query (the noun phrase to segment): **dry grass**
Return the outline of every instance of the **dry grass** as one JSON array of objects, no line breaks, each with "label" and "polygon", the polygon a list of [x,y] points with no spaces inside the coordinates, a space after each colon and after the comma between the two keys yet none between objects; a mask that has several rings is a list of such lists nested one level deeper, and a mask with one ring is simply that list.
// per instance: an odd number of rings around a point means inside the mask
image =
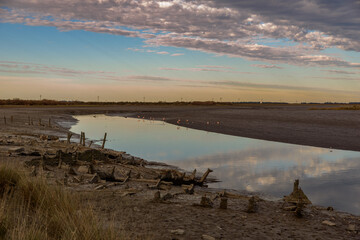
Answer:
[{"label": "dry grass", "polygon": [[310,110],[360,110],[360,105],[354,105],[350,106],[341,106],[337,107],[321,108],[310,108]]},{"label": "dry grass", "polygon": [[0,239],[86,239],[117,239],[116,234],[113,227],[106,228],[98,221],[91,208],[80,202],[78,196],[65,190],[62,186],[50,186],[43,179],[29,177],[20,171],[10,166],[0,166]]}]

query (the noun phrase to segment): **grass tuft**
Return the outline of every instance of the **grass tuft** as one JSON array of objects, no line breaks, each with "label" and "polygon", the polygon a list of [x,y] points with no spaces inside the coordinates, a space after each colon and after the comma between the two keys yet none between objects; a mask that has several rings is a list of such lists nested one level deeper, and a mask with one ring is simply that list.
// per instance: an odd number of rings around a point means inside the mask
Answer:
[{"label": "grass tuft", "polygon": [[18,170],[8,166],[2,166],[0,169],[0,239],[71,239],[105,239],[117,239],[115,231],[111,228],[106,229],[98,220],[91,209],[87,204],[81,203],[78,196],[67,191],[62,186],[52,186],[47,184],[44,179],[38,178],[32,178],[27,176]]}]

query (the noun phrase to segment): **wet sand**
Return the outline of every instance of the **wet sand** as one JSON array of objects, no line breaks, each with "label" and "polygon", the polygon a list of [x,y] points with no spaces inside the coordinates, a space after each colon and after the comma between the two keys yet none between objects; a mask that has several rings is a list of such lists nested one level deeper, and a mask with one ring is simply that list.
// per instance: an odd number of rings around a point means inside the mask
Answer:
[{"label": "wet sand", "polygon": [[[296,218],[293,212],[284,210],[282,201],[270,201],[258,200],[256,213],[247,213],[249,196],[242,195],[238,192],[232,192],[242,197],[228,199],[228,210],[219,209],[220,199],[216,197],[213,208],[205,208],[192,205],[200,203],[201,197],[205,195],[211,199],[215,198],[222,189],[210,189],[196,186],[194,195],[185,194],[181,186],[174,186],[160,190],[161,196],[171,195],[169,200],[161,202],[153,201],[156,189],[149,188],[146,184],[131,179],[125,184],[111,186],[104,182],[109,187],[99,188],[99,184],[77,183],[71,175],[64,187],[81,195],[84,201],[90,202],[94,207],[94,211],[101,221],[115,225],[122,235],[129,239],[287,239],[359,239],[360,217],[310,205],[304,209],[302,218]],[[68,132],[69,125],[59,125],[58,122],[73,122],[72,115],[89,114],[126,114],[134,117],[164,119],[170,123],[178,124],[198,129],[248,137],[325,147],[356,150],[360,149],[356,143],[359,136],[359,111],[324,111],[308,110],[309,106],[217,106],[211,107],[189,106],[172,107],[168,106],[121,106],[119,107],[54,107],[28,108],[0,108],[0,162],[16,162],[23,163],[34,158],[30,156],[21,156],[19,148],[33,148],[46,147],[49,153],[56,152],[63,143],[56,141],[41,140],[39,135],[51,135],[65,137]],[[65,172],[69,170],[68,166],[60,168],[49,165],[45,171],[50,185],[63,180]],[[138,169],[152,174],[151,168],[121,163],[115,166],[118,175],[124,174],[125,170],[131,168],[134,175]],[[97,166],[111,171],[112,164],[99,162]],[[130,190],[134,190],[135,194],[123,194]],[[8,120],[5,126],[3,119],[4,114]],[[29,124],[29,119],[33,121],[33,125]],[[51,117],[51,126],[47,123]],[[76,149],[78,144],[72,143]]]}]

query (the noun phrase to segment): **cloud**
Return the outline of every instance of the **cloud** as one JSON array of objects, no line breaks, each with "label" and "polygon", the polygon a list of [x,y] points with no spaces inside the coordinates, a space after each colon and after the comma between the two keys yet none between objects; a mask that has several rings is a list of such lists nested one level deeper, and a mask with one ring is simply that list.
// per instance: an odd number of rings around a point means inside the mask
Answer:
[{"label": "cloud", "polygon": [[346,71],[340,70],[321,70],[323,71],[331,73],[340,74],[356,74],[358,73]]},{"label": "cloud", "polygon": [[182,53],[173,53],[175,54],[171,54],[171,56],[181,56],[185,54]]},{"label": "cloud", "polygon": [[280,48],[257,44],[246,44],[236,41],[223,41],[211,39],[185,37],[174,34],[167,34],[165,35],[160,35],[155,38],[147,39],[145,42],[150,45],[157,46],[167,46],[182,47],[194,50],[204,51],[209,53],[220,54],[235,57],[241,57],[249,60],[264,61],[275,63],[284,63],[297,65],[320,66],[333,66],[353,68],[360,68],[360,63],[352,63],[335,57],[324,55],[307,55],[310,53],[295,49],[284,47]]},{"label": "cloud", "polygon": [[232,67],[226,66],[212,65],[199,65],[199,67],[209,68],[222,69],[235,69]]},{"label": "cloud", "polygon": [[[62,31],[80,30],[142,38],[146,43],[154,45],[180,47],[216,54],[267,62],[271,64],[284,63],[296,65],[327,66],[335,66],[349,68],[360,67],[359,63],[354,63],[327,55],[322,50],[335,47],[340,49],[360,52],[360,32],[358,28],[360,20],[359,14],[360,4],[354,0],[339,1],[317,0],[302,0],[289,2],[284,0],[270,1],[263,0],[255,1],[210,0],[165,0],[160,2],[153,0],[90,1],[74,0],[36,1],[18,0],[5,0],[0,2],[0,14],[2,22],[15,23],[21,23],[33,26],[53,26]],[[267,43],[275,43],[281,41],[287,41],[286,47]]]},{"label": "cloud", "polygon": [[159,70],[174,71],[182,71],[201,72],[214,72],[231,73],[235,73],[240,74],[238,73],[245,74],[251,74],[251,72],[244,72],[232,70],[227,70],[229,69],[233,69],[231,68],[219,66],[208,66],[208,68],[198,68],[200,67],[194,68],[174,68],[164,67],[160,67]]},{"label": "cloud", "polygon": [[161,55],[165,55],[169,54],[169,52],[163,51],[159,52],[156,52],[156,53]]},{"label": "cloud", "polygon": [[143,80],[154,81],[174,81],[175,79],[165,77],[153,76],[127,76],[124,78],[129,79]]},{"label": "cloud", "polygon": [[261,68],[267,68],[265,69],[269,68],[282,69],[284,68],[282,67],[281,67],[274,65],[268,65],[258,64],[254,64],[250,66]]},{"label": "cloud", "polygon": [[214,81],[210,82],[209,80],[209,84],[211,84],[221,86],[227,86],[232,88],[235,87],[244,88],[265,89],[287,90],[298,91],[328,92],[341,93],[339,92],[348,93],[354,93],[359,94],[359,91],[353,91],[337,90],[325,88],[310,87],[298,86],[285,85],[271,84],[258,84],[245,82],[231,81]]},{"label": "cloud", "polygon": [[90,70],[92,71],[85,71],[66,68],[40,64],[29,63],[9,61],[0,61],[0,72],[11,73],[16,73],[39,74],[52,74],[64,76],[73,76],[88,75],[103,76],[107,74],[114,74],[114,72],[96,71]]}]

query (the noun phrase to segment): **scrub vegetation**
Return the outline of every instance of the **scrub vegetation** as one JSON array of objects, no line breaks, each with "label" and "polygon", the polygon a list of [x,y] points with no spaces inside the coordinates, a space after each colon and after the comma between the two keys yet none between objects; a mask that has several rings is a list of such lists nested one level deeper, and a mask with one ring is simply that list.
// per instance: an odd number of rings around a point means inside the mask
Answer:
[{"label": "scrub vegetation", "polygon": [[115,231],[111,227],[105,228],[98,220],[89,206],[83,203],[81,205],[78,196],[65,190],[63,187],[49,185],[40,177],[31,177],[11,166],[3,165],[0,168],[0,239],[117,239]]}]

